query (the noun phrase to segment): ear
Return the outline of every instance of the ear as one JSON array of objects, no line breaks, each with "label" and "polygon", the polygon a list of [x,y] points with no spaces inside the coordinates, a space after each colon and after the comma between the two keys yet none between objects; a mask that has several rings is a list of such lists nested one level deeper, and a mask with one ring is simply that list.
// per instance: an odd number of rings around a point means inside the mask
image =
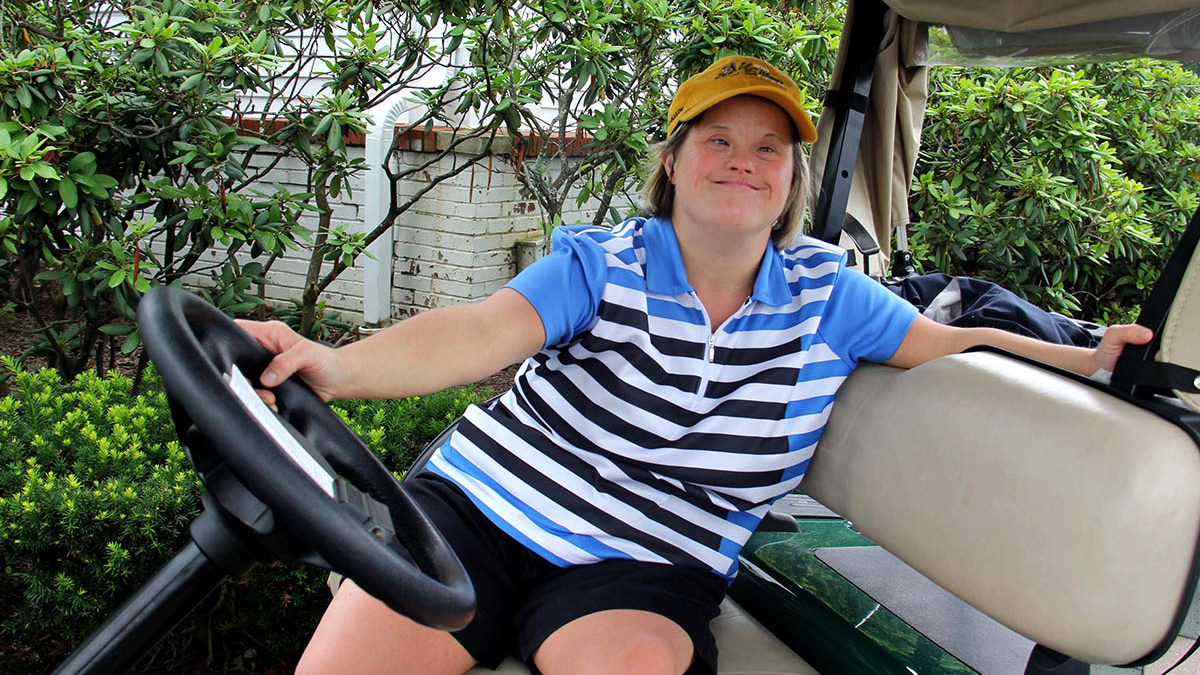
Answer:
[{"label": "ear", "polygon": [[664,151],[662,157],[662,161],[667,178],[670,183],[674,185],[674,157],[672,153]]}]

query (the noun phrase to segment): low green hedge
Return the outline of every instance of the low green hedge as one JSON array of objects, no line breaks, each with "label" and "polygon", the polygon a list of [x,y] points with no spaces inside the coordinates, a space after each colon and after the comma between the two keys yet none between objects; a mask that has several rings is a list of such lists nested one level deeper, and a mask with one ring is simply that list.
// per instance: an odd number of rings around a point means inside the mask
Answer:
[{"label": "low green hedge", "polygon": [[[12,393],[0,401],[0,606],[0,673],[34,673],[50,670],[188,541],[187,525],[198,512],[200,486],[176,438],[162,390],[153,374],[138,393],[129,378],[114,374],[103,379],[88,371],[65,383],[56,370],[23,371],[4,356]],[[228,580],[137,665],[136,672],[282,672],[290,669],[329,600],[322,569],[258,565],[240,580]],[[428,442],[484,393],[465,387],[425,397],[392,401],[345,401],[333,406],[399,477]]]}]

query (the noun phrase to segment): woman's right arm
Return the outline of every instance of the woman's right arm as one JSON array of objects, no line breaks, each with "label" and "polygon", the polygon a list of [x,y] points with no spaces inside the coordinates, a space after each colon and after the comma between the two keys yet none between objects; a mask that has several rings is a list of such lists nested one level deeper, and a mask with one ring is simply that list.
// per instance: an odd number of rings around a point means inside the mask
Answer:
[{"label": "woman's right arm", "polygon": [[[297,372],[324,400],[355,398],[396,398],[431,393],[449,387],[474,382],[537,353],[543,346],[546,334],[540,317],[526,298],[516,291],[505,287],[480,303],[435,308],[398,323],[370,337],[335,349],[304,339],[281,322],[238,321],[239,325],[276,355],[261,376],[261,385],[270,388]],[[274,406],[274,396],[268,391],[263,391],[264,402]]]}]

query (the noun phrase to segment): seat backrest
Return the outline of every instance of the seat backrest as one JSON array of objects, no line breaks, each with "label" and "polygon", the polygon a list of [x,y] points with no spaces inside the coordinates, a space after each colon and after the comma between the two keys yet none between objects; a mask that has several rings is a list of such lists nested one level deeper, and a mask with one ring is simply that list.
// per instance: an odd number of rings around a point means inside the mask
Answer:
[{"label": "seat backrest", "polygon": [[973,352],[942,358],[907,371],[876,365],[861,365],[840,389],[830,420],[802,488],[852,522],[861,531],[926,576],[1008,627],[1054,650],[1094,664],[1124,664],[1159,655],[1173,639],[1190,596],[1200,532],[1200,452],[1193,437],[1174,422],[1083,382],[995,352]]}]

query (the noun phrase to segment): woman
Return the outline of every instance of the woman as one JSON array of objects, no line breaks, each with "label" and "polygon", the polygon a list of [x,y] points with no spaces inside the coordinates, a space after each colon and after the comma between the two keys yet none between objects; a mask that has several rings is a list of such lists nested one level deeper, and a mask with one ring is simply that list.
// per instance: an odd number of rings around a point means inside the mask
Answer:
[{"label": "woman", "polygon": [[479,610],[471,625],[453,635],[426,628],[394,613],[347,581],[335,596],[297,671],[462,673],[476,663],[493,666],[512,652],[546,675],[594,673],[712,673],[717,652],[708,626],[736,569],[737,553],[773,500],[798,485],[824,425],[837,387],[861,359],[908,367],[979,344],[992,344],[1089,375],[1112,367],[1123,344],[1147,342],[1150,332],[1138,326],[1113,327],[1097,350],[1050,345],[995,330],[941,327],[866,277],[845,267],[842,250],[797,234],[809,186],[801,144],[816,137],[795,85],[783,72],[755,58],[725,57],[680,86],[669,112],[667,141],[655,151],[646,193],[652,218],[634,218],[613,230],[580,226],[555,231],[553,252],[482,303],[432,310],[337,351],[301,339],[280,323],[242,325],[277,355],[261,380],[268,387],[297,372],[325,399],[409,396],[477,380],[514,362],[525,361],[512,390],[488,409],[472,407],[451,439],[407,485],[464,561],[479,596]]}]

